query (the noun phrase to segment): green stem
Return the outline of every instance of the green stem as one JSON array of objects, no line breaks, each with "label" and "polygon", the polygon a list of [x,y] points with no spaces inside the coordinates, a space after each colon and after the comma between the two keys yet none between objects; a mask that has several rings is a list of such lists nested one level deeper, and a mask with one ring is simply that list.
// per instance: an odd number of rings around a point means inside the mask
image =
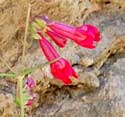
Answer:
[{"label": "green stem", "polygon": [[61,57],[59,57],[49,62],[47,62],[43,64],[38,65],[34,67],[30,68],[23,69],[20,74],[20,75],[24,75],[25,76],[32,73],[33,72],[38,69],[42,68],[48,64],[51,64],[59,60]]},{"label": "green stem", "polygon": [[24,107],[23,96],[23,80],[24,76],[20,76],[18,77],[19,87],[19,93],[20,97],[21,111],[21,117],[24,117],[25,115]]}]

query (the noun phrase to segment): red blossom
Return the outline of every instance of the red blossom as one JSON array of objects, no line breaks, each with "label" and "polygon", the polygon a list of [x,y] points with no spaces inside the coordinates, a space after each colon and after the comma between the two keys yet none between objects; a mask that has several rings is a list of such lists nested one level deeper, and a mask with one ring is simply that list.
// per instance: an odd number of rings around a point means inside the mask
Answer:
[{"label": "red blossom", "polygon": [[67,39],[63,37],[59,34],[55,32],[48,30],[46,32],[53,40],[58,46],[62,48],[63,47],[66,45]]},{"label": "red blossom", "polygon": [[32,106],[32,105],[34,102],[36,98],[36,94],[30,94],[29,93],[30,97],[25,105],[28,107],[28,106]]},{"label": "red blossom", "polygon": [[[79,45],[83,47],[92,49],[96,47],[96,45],[100,40],[100,33],[98,29],[95,26],[88,24],[77,27],[68,25],[63,23],[58,22],[54,22],[48,19],[48,17],[44,16],[39,16],[41,17],[36,17],[40,19],[39,20],[37,19],[35,23],[39,25],[38,26],[40,30],[37,29],[37,27],[32,27],[33,31],[33,36],[37,34],[40,35],[36,37],[38,37],[40,46],[45,56],[49,62],[50,62],[60,57],[60,56],[55,49],[50,43],[48,40],[46,40],[44,36],[47,35],[60,47],[62,48],[63,47],[66,45],[67,39],[70,39]],[[68,61],[63,58],[60,58],[60,59],[52,63],[50,63],[51,72],[53,76],[57,79],[61,80],[66,84],[70,84],[71,82],[70,77],[74,77],[77,78],[77,75],[72,67]]]},{"label": "red blossom", "polygon": [[57,33],[58,34],[62,36],[62,37],[67,39],[68,38],[72,40],[78,44],[79,45],[83,47],[89,48],[92,49],[96,47],[95,42],[96,44],[99,40],[100,42],[100,33],[96,27],[92,25],[84,25],[79,27],[75,27],[67,25],[62,23],[52,22],[53,23],[48,23],[47,26],[49,27],[49,31],[50,30]]},{"label": "red blossom", "polygon": [[27,103],[26,102],[26,106],[31,106],[32,105],[34,100],[33,99],[29,99]]},{"label": "red blossom", "polygon": [[76,31],[76,27],[74,27],[69,25],[63,24],[65,23],[51,22],[53,23],[48,23],[47,25],[49,28],[49,30],[53,30],[52,31],[57,33],[64,37],[64,38],[68,38],[73,39],[74,37],[74,35]]},{"label": "red blossom", "polygon": [[78,77],[76,73],[72,67],[71,66],[69,62],[63,58],[59,59],[59,60],[55,62],[50,65],[51,67],[51,72],[55,78],[56,78],[63,81],[65,84],[70,84],[72,81],[71,82],[70,77],[78,78],[76,77]]},{"label": "red blossom", "polygon": [[[70,77],[74,77],[77,78],[77,75],[72,67],[68,61],[63,58],[60,58],[60,59],[50,64],[51,72],[52,74],[55,78],[64,82],[64,84],[70,84],[71,82]],[[59,55],[52,45],[42,36],[41,35],[41,39],[39,41],[40,46],[43,51],[43,52],[45,55],[48,61],[51,61],[56,59],[60,56]]]},{"label": "red blossom", "polygon": [[94,26],[90,24],[88,24],[78,27],[78,31],[82,33],[83,32],[85,32],[92,36],[92,38],[95,40],[93,41],[98,41],[96,42],[100,41],[100,33],[98,29],[99,28],[97,28]]},{"label": "red blossom", "polygon": [[59,55],[55,49],[50,43],[48,40],[46,40],[40,33],[41,39],[39,39],[39,44],[43,52],[46,57],[47,60],[50,61],[51,61],[59,57]]}]

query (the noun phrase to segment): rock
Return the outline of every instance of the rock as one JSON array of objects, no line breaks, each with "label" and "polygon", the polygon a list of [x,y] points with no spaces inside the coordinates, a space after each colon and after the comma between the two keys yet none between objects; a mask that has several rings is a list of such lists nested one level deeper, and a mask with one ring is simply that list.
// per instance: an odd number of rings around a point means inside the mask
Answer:
[{"label": "rock", "polygon": [[91,72],[86,72],[84,73],[78,73],[80,74],[79,77],[80,83],[82,83],[87,87],[89,88],[87,89],[93,89],[98,88],[100,84],[99,80],[95,74]]},{"label": "rock", "polygon": [[[75,116],[84,117],[82,116],[89,117],[123,117],[125,113],[125,90],[124,84],[125,82],[125,69],[124,67],[120,67],[120,65],[125,63],[125,58],[120,58],[122,59],[118,59],[113,65],[105,66],[105,70],[108,66],[109,68],[109,70],[104,73],[105,75],[100,77],[100,81],[101,83],[99,88],[95,91],[85,95],[81,97],[82,96],[75,96],[78,98],[66,98],[63,100],[57,103],[52,103],[50,108],[44,105],[35,112],[36,117],[37,116],[41,115],[39,112],[40,110],[43,116],[48,116],[50,115],[54,117],[55,116],[64,116],[66,117],[71,116]],[[58,100],[59,99],[55,100],[58,101]],[[47,115],[46,113],[47,111]]]},{"label": "rock", "polygon": [[82,58],[80,61],[80,64],[86,67],[87,67],[91,66],[94,62],[94,61],[91,57],[91,59],[87,57],[86,58]]}]

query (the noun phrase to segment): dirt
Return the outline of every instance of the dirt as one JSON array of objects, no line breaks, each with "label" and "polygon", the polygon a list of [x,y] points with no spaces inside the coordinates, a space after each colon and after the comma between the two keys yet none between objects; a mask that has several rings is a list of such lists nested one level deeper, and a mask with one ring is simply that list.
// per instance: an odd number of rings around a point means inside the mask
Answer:
[{"label": "dirt", "polygon": [[[124,89],[125,81],[125,15],[125,4],[124,0],[117,1],[113,0],[69,0],[31,0],[32,8],[31,12],[31,16],[34,17],[40,15],[47,15],[49,18],[69,24],[74,25],[80,25],[86,23],[90,23],[100,28],[102,39],[95,50],[90,50],[83,48],[79,47],[75,44],[69,41],[67,45],[63,50],[54,45],[56,49],[60,52],[62,56],[71,61],[72,65],[79,75],[79,80],[75,81],[73,79],[73,84],[70,86],[64,86],[59,82],[53,79],[49,71],[49,66],[47,65],[31,74],[36,81],[38,86],[33,90],[38,95],[37,99],[35,103],[32,107],[26,109],[26,117],[58,116],[57,117],[63,116],[68,117],[68,116],[75,117],[124,117],[125,115],[125,87]],[[40,64],[44,64],[46,60],[42,54],[40,49],[38,46],[37,41],[31,39],[30,34],[28,35],[25,58],[22,62],[22,53],[23,41],[25,29],[25,25],[28,3],[24,0],[17,0],[16,2],[13,0],[1,0],[0,3],[0,60],[0,73],[9,72],[11,71],[8,68],[4,63],[6,62],[15,72],[19,72],[22,68],[32,67]],[[18,117],[20,113],[20,109],[15,103],[15,99],[16,81],[11,78],[5,77],[7,78],[0,79],[0,117]]]}]

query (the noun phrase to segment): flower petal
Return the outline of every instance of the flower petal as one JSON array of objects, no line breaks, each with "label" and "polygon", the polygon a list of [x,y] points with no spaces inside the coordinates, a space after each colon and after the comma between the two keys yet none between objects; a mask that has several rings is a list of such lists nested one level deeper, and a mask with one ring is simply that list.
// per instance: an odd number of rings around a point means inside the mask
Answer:
[{"label": "flower petal", "polygon": [[66,84],[71,84],[71,82],[70,77],[74,77],[77,78],[78,77],[74,70],[68,61],[62,58],[60,60],[56,61],[56,62],[51,64],[50,66],[51,68],[51,72],[55,78],[63,81],[65,85]]},{"label": "flower petal", "polygon": [[39,41],[40,46],[43,51],[43,52],[48,60],[49,61],[55,60],[54,59],[59,57],[59,55],[55,49],[51,44],[49,41],[48,41],[43,37],[41,37],[41,39]]},{"label": "flower petal", "polygon": [[58,33],[47,30],[46,32],[53,40],[59,47],[64,47],[67,41],[67,39],[58,34]]}]

